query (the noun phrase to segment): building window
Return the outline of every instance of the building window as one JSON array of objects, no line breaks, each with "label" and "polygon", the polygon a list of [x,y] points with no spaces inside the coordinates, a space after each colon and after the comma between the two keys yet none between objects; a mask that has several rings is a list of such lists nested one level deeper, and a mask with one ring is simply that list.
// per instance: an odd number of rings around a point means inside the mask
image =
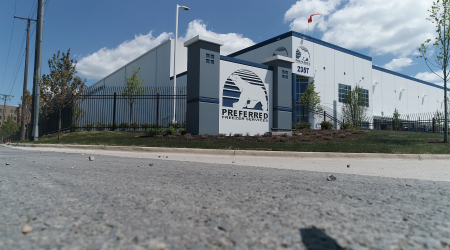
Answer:
[{"label": "building window", "polygon": [[11,109],[10,114],[13,114],[13,110],[12,111]]},{"label": "building window", "polygon": [[2,119],[2,116],[0,116],[0,119]]},{"label": "building window", "polygon": [[15,109],[14,114],[17,114],[17,111]]},{"label": "building window", "polygon": [[214,55],[207,53],[206,52],[206,56],[207,60],[206,58],[206,63],[210,64],[214,64]]},{"label": "building window", "polygon": [[14,121],[16,121],[16,117],[14,117]]},{"label": "building window", "polygon": [[369,107],[369,91],[365,89],[362,89],[363,93],[365,97],[366,108],[367,107]]},{"label": "building window", "polygon": [[2,113],[2,109],[0,109],[0,113]]},{"label": "building window", "polygon": [[289,72],[285,70],[282,70],[282,78],[284,79],[288,79]]},{"label": "building window", "polygon": [[347,94],[350,89],[351,91],[351,86],[349,85],[339,84],[339,97],[338,95],[339,102],[343,103]]}]

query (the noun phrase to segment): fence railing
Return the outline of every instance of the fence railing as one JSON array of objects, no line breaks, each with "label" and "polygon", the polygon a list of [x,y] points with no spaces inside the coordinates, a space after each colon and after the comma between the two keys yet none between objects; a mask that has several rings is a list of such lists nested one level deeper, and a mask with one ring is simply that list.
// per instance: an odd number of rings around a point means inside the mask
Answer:
[{"label": "fence railing", "polygon": [[[140,130],[153,127],[166,128],[170,126],[179,127],[185,126],[186,114],[186,87],[177,87],[175,94],[173,87],[146,87],[141,95],[127,95],[123,94],[125,87],[104,87],[99,89],[88,89],[69,107],[64,108],[61,114],[61,130],[64,131],[96,130],[100,131],[107,130]],[[58,131],[59,115],[56,111],[52,113],[41,115],[39,125],[40,135],[52,134]],[[174,104],[175,106],[175,122],[173,122],[174,114]]]}]

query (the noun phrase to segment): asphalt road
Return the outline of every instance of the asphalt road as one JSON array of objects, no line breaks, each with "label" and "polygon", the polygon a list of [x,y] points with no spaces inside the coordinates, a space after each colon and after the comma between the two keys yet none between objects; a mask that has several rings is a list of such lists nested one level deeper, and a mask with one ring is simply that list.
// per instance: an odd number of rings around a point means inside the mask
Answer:
[{"label": "asphalt road", "polygon": [[[173,161],[169,158],[153,159],[96,155],[94,161],[89,161],[88,154],[29,151],[0,147],[0,249],[342,249],[450,249],[450,182],[367,176],[338,173],[336,181],[327,181],[327,173],[319,172],[264,168],[249,166]],[[25,235],[21,229],[26,225],[32,226],[33,230]]]}]

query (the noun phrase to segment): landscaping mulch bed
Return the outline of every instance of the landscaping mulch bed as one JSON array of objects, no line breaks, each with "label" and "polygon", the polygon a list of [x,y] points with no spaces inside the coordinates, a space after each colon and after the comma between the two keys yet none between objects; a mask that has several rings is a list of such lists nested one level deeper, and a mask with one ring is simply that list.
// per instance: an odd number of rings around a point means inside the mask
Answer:
[{"label": "landscaping mulch bed", "polygon": [[183,135],[179,134],[169,135],[165,135],[161,133],[154,137],[147,136],[145,133],[140,138],[152,140],[161,140],[184,141],[220,142],[255,142],[274,143],[297,142],[310,142],[333,141],[339,141],[355,139],[367,136],[367,131],[361,130],[317,130],[304,129],[295,131],[292,136],[287,134],[276,136],[271,136],[267,134],[262,135],[248,136],[236,134],[234,135],[228,135],[222,134],[214,136],[210,135],[193,135],[189,134]]}]

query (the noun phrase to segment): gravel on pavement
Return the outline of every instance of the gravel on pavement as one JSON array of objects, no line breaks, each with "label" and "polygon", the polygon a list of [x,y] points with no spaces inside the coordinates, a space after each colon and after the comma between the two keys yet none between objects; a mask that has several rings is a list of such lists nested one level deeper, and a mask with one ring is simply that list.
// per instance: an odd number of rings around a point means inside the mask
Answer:
[{"label": "gravel on pavement", "polygon": [[[125,157],[74,154],[55,152],[23,151],[0,146],[0,249],[450,249],[450,182],[446,182],[341,174],[335,174],[336,181],[326,181],[329,174],[317,172],[263,168],[248,166],[172,161],[168,159],[144,159]],[[89,156],[94,156],[96,161],[89,161]],[[22,232],[27,225],[27,233]]]}]

